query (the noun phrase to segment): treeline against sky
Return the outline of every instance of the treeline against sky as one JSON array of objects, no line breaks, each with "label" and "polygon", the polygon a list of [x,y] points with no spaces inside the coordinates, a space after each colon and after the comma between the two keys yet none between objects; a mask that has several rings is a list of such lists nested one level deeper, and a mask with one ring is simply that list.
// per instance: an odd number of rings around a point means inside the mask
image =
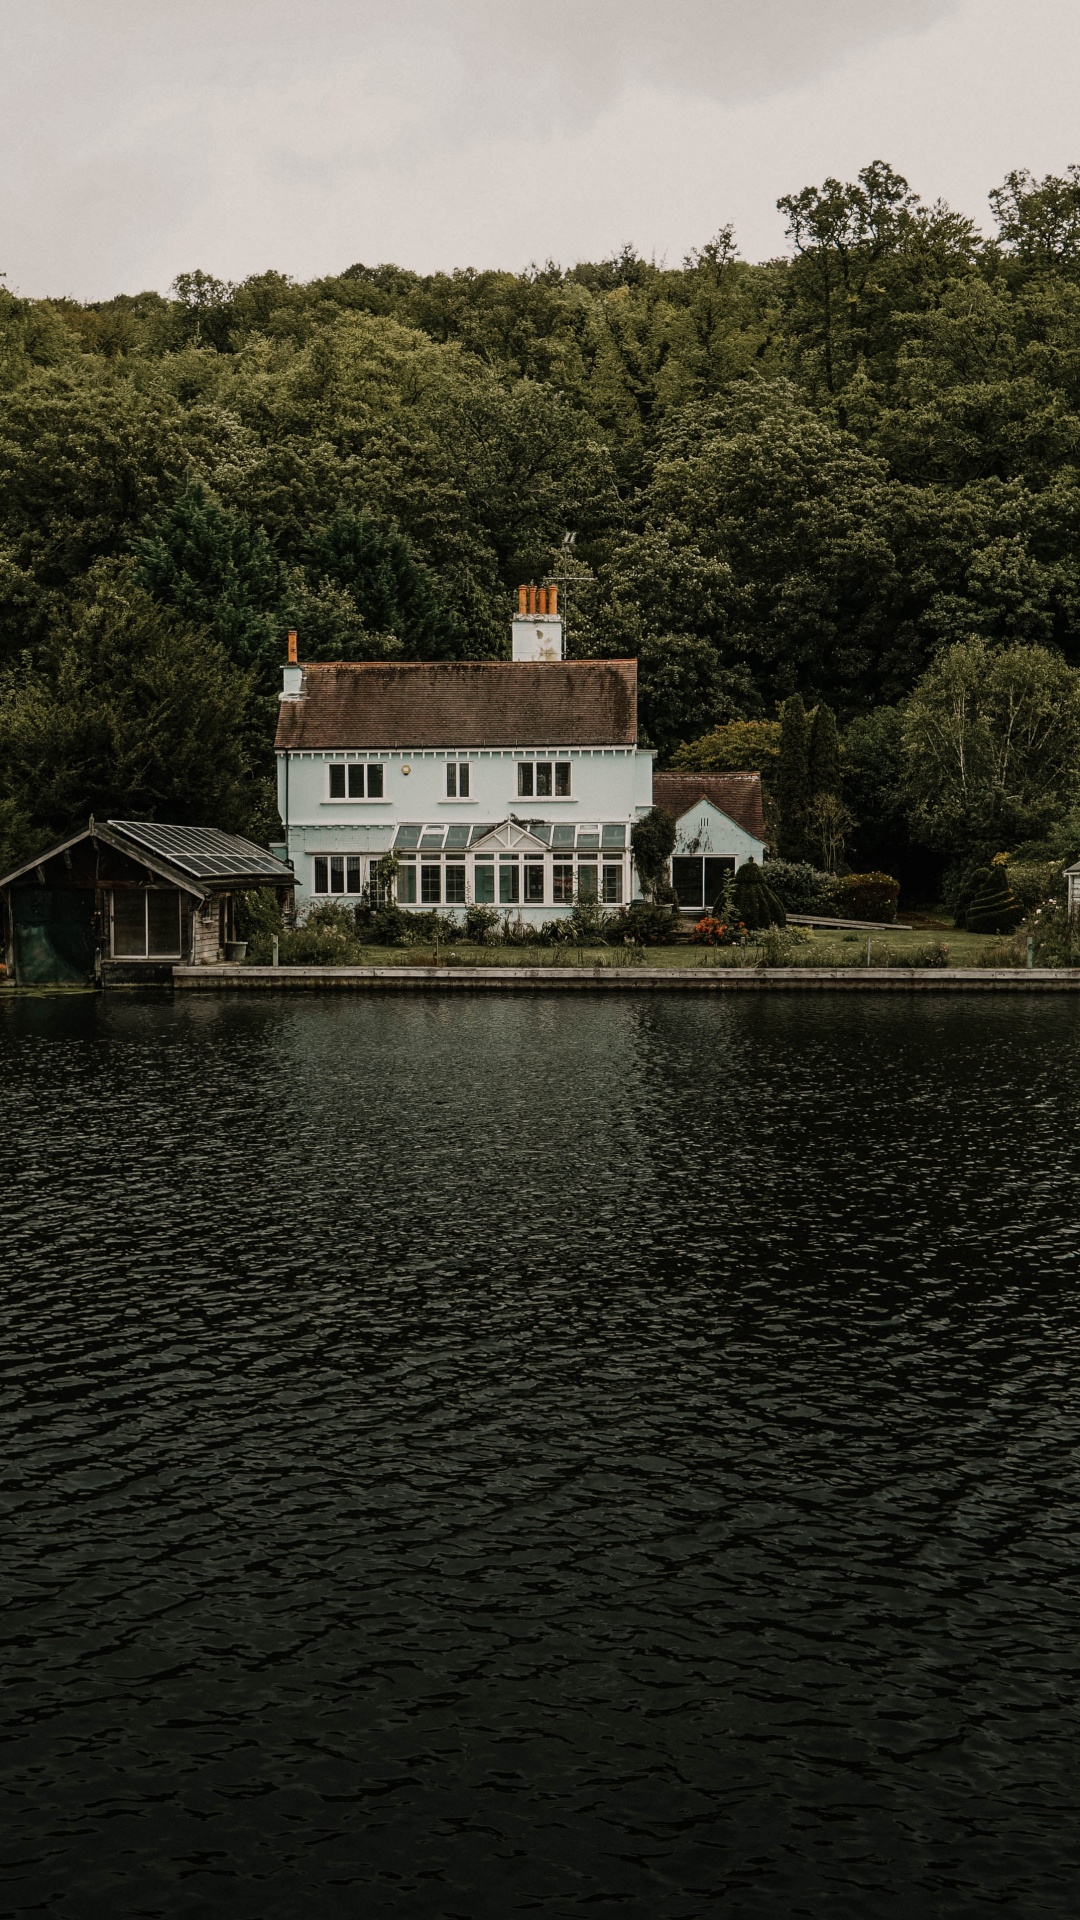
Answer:
[{"label": "treeline against sky", "polygon": [[923,205],[885,164],[873,163],[849,186],[832,180],[786,199],[792,257],[756,265],[740,259],[728,229],[675,268],[624,252],[600,264],[422,276],[394,266],[362,267],[301,286],[272,270],[230,287],[201,272],[181,273],[169,298],[151,292],[94,303],[0,298],[0,860],[94,812],[148,813],[270,830],[269,742],[284,628],[299,627],[302,657],[488,657],[507,652],[511,592],[522,579],[562,579],[573,653],[639,656],[644,733],[664,756],[727,720],[771,718],[789,693],[830,703],[844,726],[903,703],[936,657],[956,641],[1040,644],[1080,667],[1080,170],[1039,182],[1017,173],[992,195],[994,238],[942,205]]}]

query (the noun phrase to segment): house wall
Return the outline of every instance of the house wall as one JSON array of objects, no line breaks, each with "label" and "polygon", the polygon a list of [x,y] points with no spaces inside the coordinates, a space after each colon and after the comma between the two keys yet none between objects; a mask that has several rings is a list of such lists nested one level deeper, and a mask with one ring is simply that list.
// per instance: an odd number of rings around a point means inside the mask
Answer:
[{"label": "house wall", "polygon": [[765,852],[765,843],[755,838],[709,801],[702,800],[679,818],[675,855],[697,854],[734,857],[737,868],[750,858],[762,864]]},{"label": "house wall", "polygon": [[[577,825],[624,822],[628,846],[630,826],[652,803],[652,751],[629,747],[580,749],[530,747],[526,749],[490,749],[278,754],[278,797],[288,853],[296,875],[298,905],[314,898],[314,858],[321,853],[361,856],[364,879],[372,863],[391,848],[398,826],[405,823],[495,825],[511,816]],[[384,792],[382,799],[332,800],[329,793],[330,764],[372,763],[382,767]],[[518,763],[537,760],[570,764],[571,796],[522,797],[518,791]],[[520,906],[523,919],[553,918],[570,910],[553,899],[552,858],[548,856],[544,903]],[[446,796],[447,763],[468,764],[471,788],[468,800]],[[625,860],[624,898],[630,898],[631,872],[628,851]],[[466,861],[472,899],[472,855]]]}]

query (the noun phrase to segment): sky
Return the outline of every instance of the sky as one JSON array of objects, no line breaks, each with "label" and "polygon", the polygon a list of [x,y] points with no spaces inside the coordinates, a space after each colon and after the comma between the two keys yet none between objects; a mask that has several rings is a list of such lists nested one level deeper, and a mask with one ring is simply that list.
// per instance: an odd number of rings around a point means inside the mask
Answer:
[{"label": "sky", "polygon": [[833,175],[849,180],[872,158],[888,160],[926,200],[944,199],[991,231],[987,193],[1017,166],[1042,176],[1080,160],[1080,7],[1075,0],[698,0],[0,0],[0,269],[14,292],[93,299],[169,286],[177,273],[198,267],[229,281],[272,267],[300,279],[389,260],[420,271],[604,258],[625,245],[674,264],[730,222],[744,257],[766,259],[787,249],[777,197]]}]

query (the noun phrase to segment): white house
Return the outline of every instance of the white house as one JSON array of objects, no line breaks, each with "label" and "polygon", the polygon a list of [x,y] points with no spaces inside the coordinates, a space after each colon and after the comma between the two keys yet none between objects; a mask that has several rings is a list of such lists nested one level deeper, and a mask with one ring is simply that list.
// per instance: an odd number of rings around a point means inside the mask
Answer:
[{"label": "white house", "polygon": [[[637,741],[637,662],[632,659],[566,660],[554,589],[521,588],[510,661],[298,663],[292,635],[276,738],[279,807],[285,838],[276,849],[295,871],[298,901],[359,898],[383,855],[393,850],[398,862],[397,894],[405,908],[458,908],[476,900],[536,921],[565,915],[576,898],[593,898],[613,908],[634,896],[630,828],[654,802],[653,753]],[[753,776],[686,776],[694,788],[683,859],[697,859],[699,800],[716,778],[747,781],[757,792],[757,812],[729,818],[714,801],[707,823],[708,859],[735,864],[762,853],[759,781]]]}]

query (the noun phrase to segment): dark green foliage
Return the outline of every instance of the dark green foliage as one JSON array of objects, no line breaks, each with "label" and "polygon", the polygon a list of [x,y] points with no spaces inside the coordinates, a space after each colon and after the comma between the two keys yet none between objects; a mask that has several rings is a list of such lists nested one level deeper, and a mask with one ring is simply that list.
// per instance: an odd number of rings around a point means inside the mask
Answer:
[{"label": "dark green foliage", "polygon": [[95,579],[93,597],[74,609],[70,625],[50,641],[37,664],[27,660],[0,679],[0,796],[22,806],[32,826],[58,835],[86,824],[86,816],[159,818],[250,832],[259,838],[271,828],[269,794],[253,777],[245,748],[250,682],[228,659],[220,645],[169,614],[124,574],[106,573]]},{"label": "dark green foliage", "polygon": [[212,498],[202,482],[194,482],[135,539],[136,580],[162,604],[173,608],[194,626],[208,626],[232,659],[244,667],[255,666],[265,683],[274,675],[283,653],[283,628],[274,613],[282,591],[281,566],[263,531]]},{"label": "dark green foliage", "polygon": [[805,858],[808,842],[808,816],[812,793],[810,782],[810,724],[801,695],[795,694],[784,702],[781,718],[780,750],[776,782],[776,796],[779,812],[779,851],[785,859],[797,861]]},{"label": "dark green foliage", "polygon": [[327,579],[347,590],[365,626],[375,633],[392,633],[401,643],[401,656],[410,659],[456,658],[466,651],[464,630],[459,616],[444,606],[428,570],[420,563],[407,539],[358,516],[342,512],[313,539],[305,560],[310,574]]},{"label": "dark green foliage", "polygon": [[834,876],[813,866],[808,862],[794,862],[779,858],[769,858],[763,871],[770,888],[787,912],[810,915],[831,916],[837,913],[835,901],[836,881]]},{"label": "dark green foliage", "polygon": [[1004,864],[996,863],[984,869],[970,881],[962,907],[962,924],[968,932],[994,934],[1010,932],[1023,918],[1023,910],[1010,885]]},{"label": "dark green foliage", "polygon": [[677,824],[674,816],[666,808],[656,806],[634,823],[631,832],[631,846],[642,892],[649,901],[666,898],[669,894],[668,867],[677,840]]},{"label": "dark green foliage", "polygon": [[[771,926],[785,926],[787,922],[786,911],[775,891],[768,883],[762,870],[753,859],[743,863],[737,871],[731,891],[731,902],[734,912],[748,930],[756,930]],[[712,910],[721,918],[725,917],[723,912],[726,902],[721,902]]]},{"label": "dark green foliage", "polygon": [[846,874],[836,882],[835,909],[838,917],[890,923],[895,922],[897,902],[899,895],[899,881],[885,873]]},{"label": "dark green foliage", "polygon": [[811,795],[815,797],[822,794],[839,796],[841,785],[841,766],[840,745],[835,716],[831,708],[823,702],[819,702],[812,719],[809,748],[809,784]]},{"label": "dark green foliage", "polygon": [[617,945],[624,943],[646,946],[670,944],[675,937],[679,924],[678,909],[669,904],[652,901],[634,901],[610,916],[607,927],[607,939],[610,944]]}]

